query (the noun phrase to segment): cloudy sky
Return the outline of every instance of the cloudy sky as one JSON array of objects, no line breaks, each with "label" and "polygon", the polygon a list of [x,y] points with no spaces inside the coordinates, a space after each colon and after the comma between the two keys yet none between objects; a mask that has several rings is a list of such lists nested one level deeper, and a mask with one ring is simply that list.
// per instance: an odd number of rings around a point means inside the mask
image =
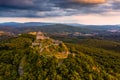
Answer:
[{"label": "cloudy sky", "polygon": [[49,22],[66,23],[74,23],[87,24],[91,24],[96,25],[96,24],[100,25],[109,24],[120,24],[120,0],[0,0],[0,23],[5,22]]}]

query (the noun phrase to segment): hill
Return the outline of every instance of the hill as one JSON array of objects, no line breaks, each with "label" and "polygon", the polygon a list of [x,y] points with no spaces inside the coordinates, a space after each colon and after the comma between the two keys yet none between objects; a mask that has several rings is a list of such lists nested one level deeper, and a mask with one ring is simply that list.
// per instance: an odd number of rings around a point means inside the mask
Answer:
[{"label": "hill", "polygon": [[52,38],[47,37],[41,32],[37,32],[36,40],[33,42],[31,47],[33,50],[34,51],[38,52],[39,55],[51,56],[55,56],[57,58],[67,58],[68,54],[69,53],[67,48],[65,44],[61,41],[52,39]]},{"label": "hill", "polygon": [[[84,39],[76,42],[76,39],[62,39],[63,41],[62,43],[61,40],[57,40],[44,36],[40,37],[36,39],[34,35],[26,34],[25,34],[20,35],[20,36],[1,41],[0,44],[0,80],[5,80],[3,79],[12,80],[18,79],[26,80],[30,79],[34,80],[38,79],[39,80],[47,80],[45,79],[51,80],[49,79],[58,80],[85,80],[119,80],[120,78],[120,52],[116,50],[116,46],[114,47],[113,45],[119,45],[119,43],[110,41],[101,41],[105,44],[100,44],[98,43],[102,40],[88,40]],[[104,47],[108,47],[110,44],[113,49],[111,49],[113,50],[104,48]],[[97,42],[94,45],[93,42]],[[67,55],[66,52],[70,52]],[[98,46],[101,45],[101,47]]]}]

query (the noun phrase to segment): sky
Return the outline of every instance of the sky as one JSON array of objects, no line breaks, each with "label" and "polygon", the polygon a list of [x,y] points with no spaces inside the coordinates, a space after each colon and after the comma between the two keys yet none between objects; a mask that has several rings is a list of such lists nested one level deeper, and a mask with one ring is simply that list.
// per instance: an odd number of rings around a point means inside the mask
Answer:
[{"label": "sky", "polygon": [[0,23],[7,22],[22,22],[20,23],[29,22],[44,22],[61,23],[74,23],[96,25],[109,25],[120,24],[120,0],[0,0]]}]

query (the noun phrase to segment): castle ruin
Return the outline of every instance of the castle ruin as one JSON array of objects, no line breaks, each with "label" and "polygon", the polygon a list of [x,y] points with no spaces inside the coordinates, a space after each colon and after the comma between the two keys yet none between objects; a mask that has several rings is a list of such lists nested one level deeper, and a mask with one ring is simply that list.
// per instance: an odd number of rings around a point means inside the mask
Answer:
[{"label": "castle ruin", "polygon": [[43,33],[39,31],[40,32],[37,32],[36,36],[36,40],[38,40],[49,39],[49,37],[46,37]]}]

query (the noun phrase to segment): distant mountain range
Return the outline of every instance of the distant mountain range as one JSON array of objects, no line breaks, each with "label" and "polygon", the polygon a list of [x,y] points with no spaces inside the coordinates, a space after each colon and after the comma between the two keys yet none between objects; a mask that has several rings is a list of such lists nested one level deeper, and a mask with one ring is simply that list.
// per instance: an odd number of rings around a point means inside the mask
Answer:
[{"label": "distant mountain range", "polygon": [[8,22],[4,23],[0,23],[0,26],[7,26],[18,27],[31,26],[40,26],[51,25],[60,24],[72,26],[81,27],[85,27],[83,28],[90,26],[88,27],[93,27],[93,28],[97,26],[99,27],[103,26],[103,27],[107,26],[105,27],[111,27],[115,26],[120,27],[120,25],[86,25],[75,23],[54,23],[40,22],[31,22],[23,23],[11,22]]},{"label": "distant mountain range", "polygon": [[34,30],[39,30],[39,27],[40,29],[41,30],[40,26],[41,27],[43,28],[41,29],[45,29],[43,31],[46,29],[48,32],[48,29],[52,31],[54,30],[55,32],[55,30],[59,32],[60,31],[73,31],[71,32],[75,31],[79,31],[78,32],[82,30],[83,31],[84,30],[88,32],[88,30],[91,32],[90,30],[95,31],[108,31],[115,30],[113,31],[117,30],[115,31],[120,31],[120,25],[86,25],[74,23],[51,23],[39,22],[35,22],[21,23],[12,22],[9,22],[5,23],[0,23],[0,27],[4,29],[11,27],[14,28],[20,28],[20,27],[24,29],[25,28],[29,29],[30,30],[31,29],[32,30],[36,29]]},{"label": "distant mountain range", "polygon": [[20,27],[33,26],[42,26],[49,25],[53,25],[55,23],[50,23],[38,22],[34,22],[22,23],[10,22],[6,22],[8,23],[0,23],[0,26],[9,26],[16,27]]}]

